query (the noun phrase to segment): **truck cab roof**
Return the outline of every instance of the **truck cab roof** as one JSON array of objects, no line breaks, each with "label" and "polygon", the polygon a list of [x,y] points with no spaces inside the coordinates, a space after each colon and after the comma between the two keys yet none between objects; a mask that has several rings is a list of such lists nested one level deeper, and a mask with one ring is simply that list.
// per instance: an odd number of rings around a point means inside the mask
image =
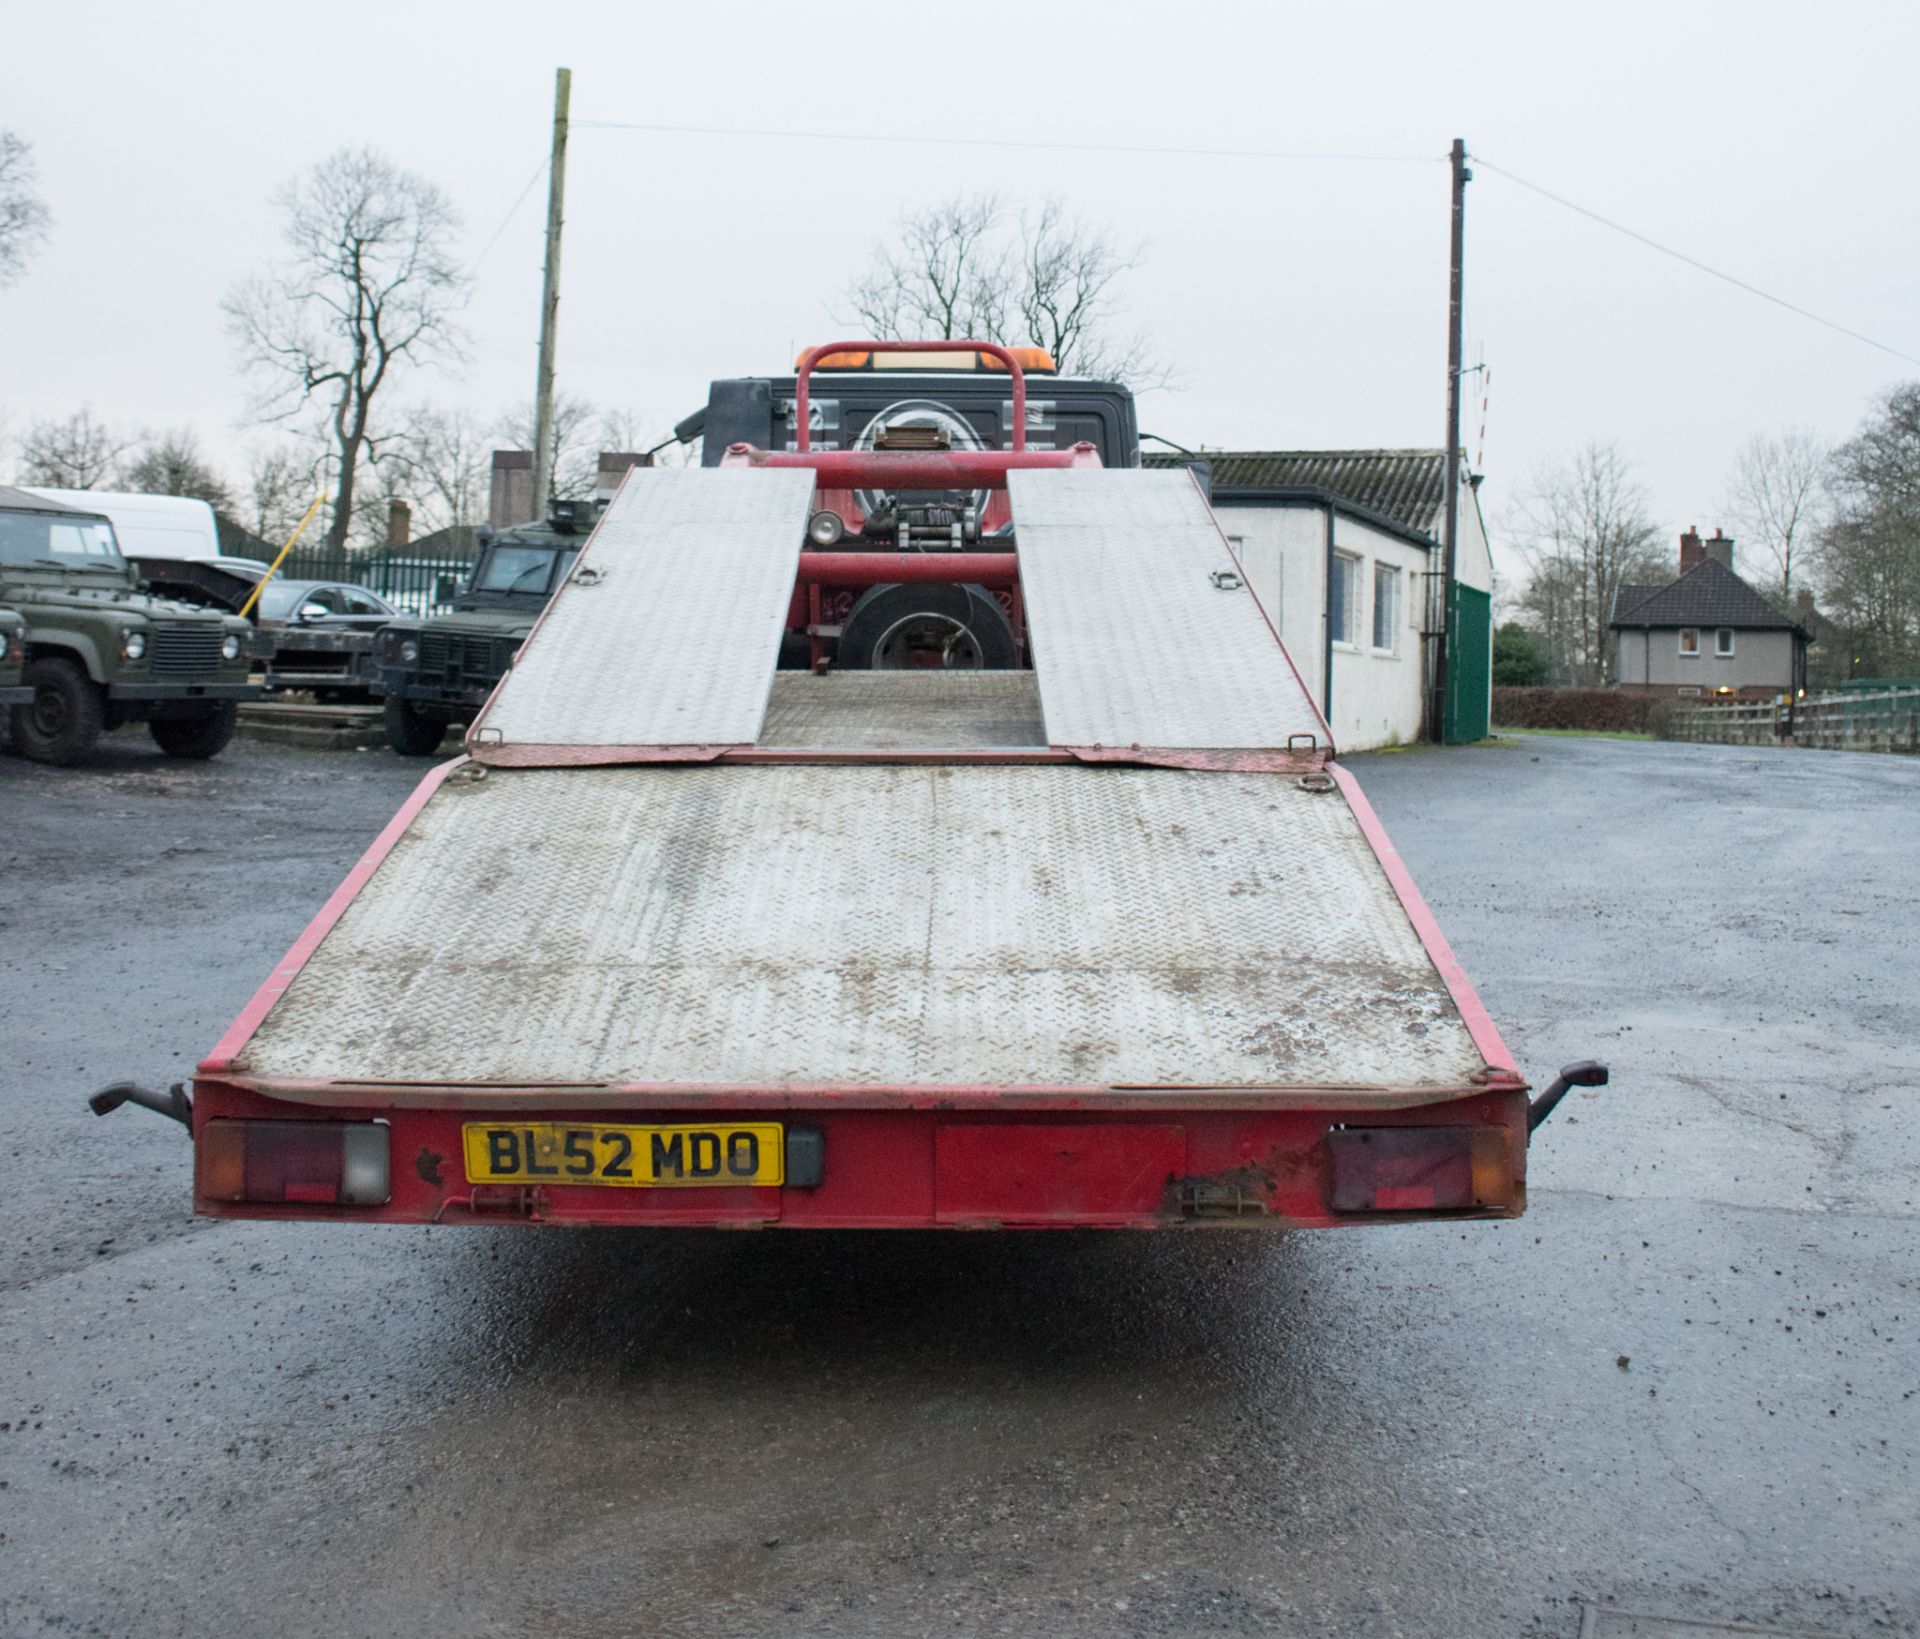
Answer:
[{"label": "truck cab roof", "polygon": [[[945,434],[953,448],[1006,448],[1012,433],[1011,381],[1005,373],[968,368],[918,369],[821,369],[813,373],[810,386],[811,445],[817,449],[871,449],[881,427],[922,426]],[[1140,465],[1138,420],[1132,390],[1115,382],[1036,375],[1028,383],[1027,444],[1032,449],[1066,448],[1081,441],[1093,444],[1109,469]],[[742,443],[769,450],[787,450],[795,445],[795,374],[716,379],[700,424],[704,466],[718,466],[731,444]]]}]

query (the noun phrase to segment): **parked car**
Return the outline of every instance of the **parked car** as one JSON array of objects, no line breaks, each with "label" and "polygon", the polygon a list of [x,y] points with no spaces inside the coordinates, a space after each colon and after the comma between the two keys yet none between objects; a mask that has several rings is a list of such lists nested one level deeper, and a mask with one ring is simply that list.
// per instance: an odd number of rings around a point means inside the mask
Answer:
[{"label": "parked car", "polygon": [[325,703],[370,699],[379,692],[380,675],[373,655],[376,632],[402,615],[400,610],[367,588],[349,583],[277,579],[267,583],[254,608],[253,657],[266,666],[265,686],[271,690],[311,690]]}]

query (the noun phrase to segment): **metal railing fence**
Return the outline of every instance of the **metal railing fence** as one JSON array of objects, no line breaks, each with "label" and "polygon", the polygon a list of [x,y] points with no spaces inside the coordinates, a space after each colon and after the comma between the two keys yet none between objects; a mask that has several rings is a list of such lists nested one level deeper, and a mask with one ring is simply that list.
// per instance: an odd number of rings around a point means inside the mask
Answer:
[{"label": "metal railing fence", "polygon": [[286,580],[329,580],[365,586],[408,614],[425,616],[448,611],[471,566],[469,559],[341,552],[321,547],[296,547],[286,558],[276,578]]}]

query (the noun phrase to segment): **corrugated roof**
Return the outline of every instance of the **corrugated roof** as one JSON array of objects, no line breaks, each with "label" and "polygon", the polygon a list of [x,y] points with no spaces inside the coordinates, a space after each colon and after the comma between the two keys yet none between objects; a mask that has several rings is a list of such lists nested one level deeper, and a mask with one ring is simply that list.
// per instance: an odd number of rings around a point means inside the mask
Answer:
[{"label": "corrugated roof", "polygon": [[1307,451],[1196,451],[1193,457],[1155,452],[1144,457],[1145,466],[1175,467],[1197,458],[1210,463],[1214,491],[1319,489],[1414,531],[1431,536],[1437,532],[1444,498],[1445,452],[1438,448]]},{"label": "corrugated roof", "polygon": [[1707,558],[1670,584],[1623,583],[1616,593],[1610,626],[1638,628],[1724,627],[1749,630],[1804,630],[1797,621],[1783,613],[1717,559]]}]

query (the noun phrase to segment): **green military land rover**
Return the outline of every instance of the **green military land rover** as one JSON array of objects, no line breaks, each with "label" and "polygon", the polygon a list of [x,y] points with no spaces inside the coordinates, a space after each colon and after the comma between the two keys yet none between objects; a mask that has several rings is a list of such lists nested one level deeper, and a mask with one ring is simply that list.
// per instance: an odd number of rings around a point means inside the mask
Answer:
[{"label": "green military land rover", "polygon": [[23,616],[26,629],[21,681],[29,697],[10,706],[11,749],[33,760],[65,764],[84,756],[104,730],[143,720],[159,747],[170,756],[200,759],[216,756],[233,734],[237,702],[259,696],[249,681],[249,626],[237,617],[161,598],[147,592],[120,552],[110,520],[0,485],[0,605]]},{"label": "green military land rover", "polygon": [[0,608],[0,708],[29,703],[33,696],[22,680],[25,655],[25,622],[16,612]]},{"label": "green military land rover", "polygon": [[598,512],[595,502],[583,500],[555,500],[546,525],[526,524],[501,530],[485,541],[451,613],[418,622],[398,622],[380,629],[373,654],[383,679],[385,729],[390,746],[401,755],[432,756],[452,724],[469,724],[505,672],[553,592],[562,584]]}]

